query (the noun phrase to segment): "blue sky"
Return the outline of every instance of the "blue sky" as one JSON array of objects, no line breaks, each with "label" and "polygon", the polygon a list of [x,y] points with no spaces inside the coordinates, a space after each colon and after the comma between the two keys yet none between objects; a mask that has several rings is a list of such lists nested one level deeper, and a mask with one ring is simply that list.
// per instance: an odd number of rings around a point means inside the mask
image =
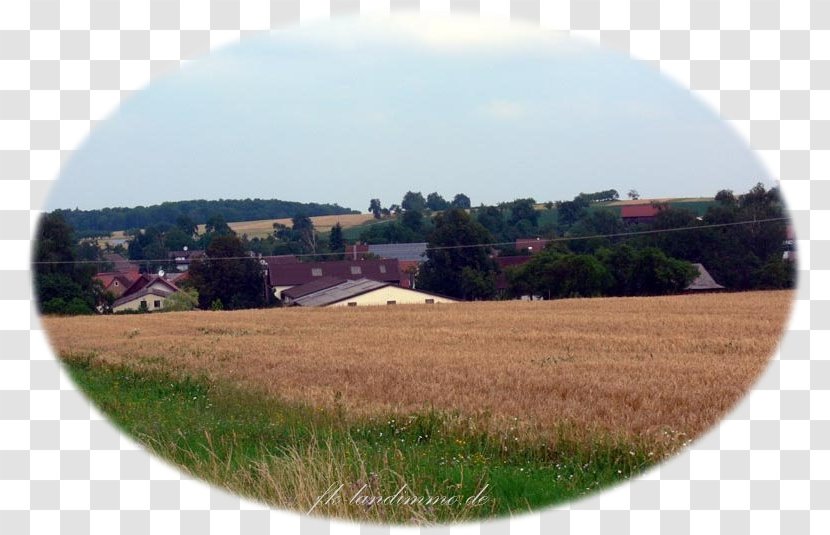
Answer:
[{"label": "blue sky", "polygon": [[490,26],[478,21],[404,19],[385,21],[357,20],[319,23],[254,38],[188,64],[128,98],[114,115],[98,126],[65,167],[48,200],[47,209],[146,205],[175,200],[260,197],[309,202],[333,202],[366,212],[370,198],[379,197],[384,205],[398,203],[406,190],[437,191],[447,198],[464,191],[475,205],[531,196],[540,201],[569,199],[579,193],[615,188],[623,194],[633,187],[645,197],[714,195],[722,187],[742,191],[769,177],[751,151],[731,129],[686,90],[670,82],[650,66],[577,41],[514,26]]}]

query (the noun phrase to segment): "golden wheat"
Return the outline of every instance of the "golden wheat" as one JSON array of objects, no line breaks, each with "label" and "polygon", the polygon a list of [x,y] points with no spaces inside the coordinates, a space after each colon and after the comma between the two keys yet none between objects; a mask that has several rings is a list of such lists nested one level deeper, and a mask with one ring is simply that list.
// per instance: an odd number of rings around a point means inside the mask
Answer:
[{"label": "golden wheat", "polygon": [[328,309],[283,309],[60,318],[48,317],[43,320],[56,351],[63,355],[93,352],[96,360],[187,375],[198,375],[324,409],[339,407],[354,415],[404,413],[430,408],[471,417],[498,431],[519,429],[538,436],[565,424],[586,437],[597,431],[654,440],[692,438],[710,426],[744,394],[765,367],[781,335],[793,295],[788,291],[639,298],[612,298],[527,302],[518,301]]}]

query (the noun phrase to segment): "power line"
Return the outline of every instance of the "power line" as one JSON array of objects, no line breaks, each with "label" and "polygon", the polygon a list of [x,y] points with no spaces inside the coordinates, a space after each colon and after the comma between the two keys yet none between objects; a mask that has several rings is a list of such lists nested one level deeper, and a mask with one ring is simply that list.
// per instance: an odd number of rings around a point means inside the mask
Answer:
[{"label": "power line", "polygon": [[[764,223],[790,221],[787,217],[770,218],[704,225],[628,232],[590,235],[586,236],[574,236],[550,238],[538,238],[539,243],[548,243],[637,236],[686,231],[729,227]],[[219,260],[241,260],[250,259],[257,260],[284,256],[305,257],[338,256],[350,253],[338,252],[331,252],[327,253],[303,253],[284,255],[256,256],[217,257],[208,259],[212,261]],[[478,244],[443,246],[427,247],[425,251],[462,249],[467,248],[491,247],[515,245],[515,241]],[[35,265],[58,264],[100,264],[111,263],[106,260],[73,260],[69,261],[39,261],[31,262]],[[169,257],[162,259],[145,259],[128,261],[133,264],[161,262],[168,262],[175,259]],[[199,261],[198,258],[190,262]]]}]

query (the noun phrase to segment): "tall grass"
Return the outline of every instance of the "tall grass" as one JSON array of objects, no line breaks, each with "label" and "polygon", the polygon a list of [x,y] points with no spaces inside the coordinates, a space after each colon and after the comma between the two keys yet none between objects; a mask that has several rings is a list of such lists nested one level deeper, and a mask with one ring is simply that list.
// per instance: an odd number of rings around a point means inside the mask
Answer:
[{"label": "tall grass", "polygon": [[[457,521],[518,512],[576,497],[630,476],[659,459],[667,450],[654,450],[653,446],[598,434],[588,443],[574,439],[572,430],[562,425],[554,442],[538,442],[516,431],[490,435],[474,418],[434,411],[408,414],[351,418],[338,413],[262,396],[197,377],[145,371],[137,372],[125,366],[103,364],[89,354],[65,355],[65,362],[75,381],[113,420],[159,455],[183,467],[192,474],[271,505],[316,514],[367,521],[427,524],[439,521]],[[391,497],[397,494],[409,503],[367,504],[364,497]],[[437,497],[460,496],[459,503],[442,504]],[[486,495],[486,502],[477,505],[467,504],[468,498]],[[338,489],[337,499],[328,500],[330,489]]]}]

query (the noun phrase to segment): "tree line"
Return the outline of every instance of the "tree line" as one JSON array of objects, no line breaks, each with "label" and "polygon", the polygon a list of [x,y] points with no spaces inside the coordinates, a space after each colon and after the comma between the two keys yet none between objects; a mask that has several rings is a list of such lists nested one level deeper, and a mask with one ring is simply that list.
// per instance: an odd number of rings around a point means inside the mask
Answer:
[{"label": "tree line", "polygon": [[[709,225],[781,218],[785,213],[779,190],[758,185],[742,195],[722,189],[702,216],[682,207],[663,205],[652,222],[625,223],[616,209],[603,205],[616,191],[577,195],[574,199],[539,206],[533,198],[522,198],[489,206],[470,207],[469,197],[458,193],[448,208],[437,210],[440,195],[407,191],[397,210],[391,211],[382,224],[367,226],[359,236],[365,243],[428,242],[427,260],[421,267],[415,284],[423,289],[463,299],[509,298],[531,294],[548,298],[609,295],[655,295],[679,292],[697,275],[691,263],[703,263],[718,282],[730,289],[741,290],[794,287],[794,264],[782,258],[787,221],[713,227]],[[202,308],[249,308],[272,304],[256,255],[301,254],[304,260],[331,260],[341,258],[347,244],[340,224],[323,233],[316,230],[308,214],[294,214],[290,226],[276,224],[270,236],[250,239],[235,234],[219,212],[207,216],[204,234],[196,234],[196,220],[181,214],[171,223],[159,223],[132,232],[127,249],[115,248],[142,263],[143,270],[176,269],[168,252],[185,248],[206,250],[208,259],[191,263],[189,299]],[[41,311],[59,313],[90,313],[108,300],[92,277],[97,270],[109,268],[104,264],[71,264],[78,260],[101,260],[101,250],[93,243],[81,242],[62,210],[43,217],[36,242],[35,280]],[[522,266],[501,271],[494,257],[527,254],[514,248],[515,238],[552,239],[552,243]],[[608,235],[669,230],[652,234],[613,237]],[[251,256],[229,261],[222,258]]]},{"label": "tree line", "polygon": [[97,236],[120,230],[145,228],[156,224],[175,225],[179,217],[187,217],[196,224],[205,224],[212,215],[220,214],[227,222],[287,218],[300,213],[312,216],[350,214],[359,212],[333,204],[305,203],[272,199],[221,199],[219,200],[192,200],[165,202],[157,205],[130,207],[118,207],[88,210],[57,210],[80,237]]},{"label": "tree line", "polygon": [[[795,283],[795,263],[784,259],[787,221],[757,222],[786,216],[778,188],[767,189],[760,183],[746,193],[738,195],[728,190],[719,191],[703,216],[681,207],[663,205],[652,222],[624,223],[618,211],[610,207],[596,206],[609,196],[604,192],[594,195],[581,194],[572,200],[549,204],[544,210],[537,210],[534,199],[521,199],[493,206],[482,206],[471,211],[449,210],[435,216],[425,237],[429,245],[427,262],[421,268],[417,283],[424,289],[464,299],[510,298],[530,294],[553,298],[562,297],[613,295],[656,295],[680,292],[698,275],[691,263],[702,263],[720,284],[733,290],[792,288]],[[553,240],[551,244],[524,265],[500,271],[490,252],[504,256],[530,253],[516,250],[512,243],[516,238],[535,237]],[[507,279],[507,289],[499,291],[497,281],[501,275]],[[709,225],[753,221],[757,223],[717,227]],[[613,236],[643,232],[658,231],[652,234]],[[495,242],[495,246],[470,247]]]}]

